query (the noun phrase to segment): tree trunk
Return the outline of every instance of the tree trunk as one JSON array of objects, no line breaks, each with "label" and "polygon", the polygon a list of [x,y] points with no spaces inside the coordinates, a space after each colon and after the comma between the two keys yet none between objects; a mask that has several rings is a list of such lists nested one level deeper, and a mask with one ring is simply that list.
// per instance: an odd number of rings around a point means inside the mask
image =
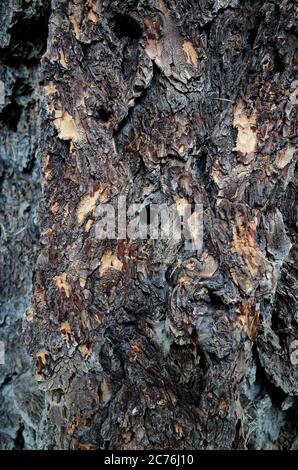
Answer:
[{"label": "tree trunk", "polygon": [[[295,52],[297,29],[294,1],[182,0],[52,0],[50,19],[47,8],[35,0],[18,10],[12,6],[1,14],[7,30],[1,55],[7,98],[2,113],[1,157],[3,162],[2,197],[6,203],[3,227],[16,211],[13,235],[4,239],[4,311],[2,330],[11,343],[5,356],[16,356],[6,367],[1,390],[11,409],[4,411],[3,447],[22,446],[49,449],[226,449],[297,448],[298,337],[297,332],[297,177],[295,171],[297,83],[295,76]],[[203,246],[190,250],[183,239],[115,237],[99,238],[100,208],[105,204],[118,215],[119,199],[126,197],[127,208],[140,203],[147,216],[146,224],[152,223],[151,204],[175,204],[179,213],[187,205],[203,207]],[[25,398],[31,385],[28,358],[17,362],[25,346],[33,360],[38,388],[34,392],[39,411],[33,423]],[[15,333],[30,288],[29,275],[35,262],[32,305],[27,309],[23,332],[14,351]],[[34,213],[39,197],[39,178],[42,183],[42,199],[39,205],[40,248],[36,262],[37,239],[31,228],[19,233],[19,225],[34,226]],[[27,42],[21,31],[24,23],[32,25],[28,42],[34,42],[34,50],[26,48],[15,58],[15,48]],[[39,64],[45,37],[35,37],[40,23],[48,23],[47,50]],[[42,172],[40,178],[34,156],[37,138]],[[21,148],[15,160],[12,149],[17,140]],[[32,210],[22,210],[24,197]],[[37,108],[40,112],[40,126],[36,126]],[[38,69],[42,82],[37,92]],[[21,139],[29,133],[30,145]],[[17,387],[22,403],[15,401]],[[18,379],[26,374],[28,385]]]}]

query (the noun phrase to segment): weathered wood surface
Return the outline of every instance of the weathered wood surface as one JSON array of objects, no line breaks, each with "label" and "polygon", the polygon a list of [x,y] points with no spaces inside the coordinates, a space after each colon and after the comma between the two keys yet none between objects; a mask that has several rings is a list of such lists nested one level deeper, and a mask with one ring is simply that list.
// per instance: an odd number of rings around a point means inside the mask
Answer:
[{"label": "weathered wood surface", "polygon": [[0,240],[0,339],[5,345],[5,365],[0,365],[0,449],[36,448],[36,432],[44,404],[43,393],[39,390],[32,376],[32,364],[26,352],[22,332],[22,322],[25,310],[29,303],[32,286],[32,272],[38,249],[38,230],[36,216],[37,205],[41,193],[39,164],[36,159],[38,132],[38,109],[39,105],[38,74],[40,59],[46,47],[48,14],[46,2],[37,0],[25,2],[2,0],[0,4]]},{"label": "weathered wood surface", "polygon": [[[288,448],[297,446],[295,420],[297,412],[297,365],[294,360],[297,335],[297,220],[296,125],[297,103],[296,6],[294,1],[162,1],[53,0],[46,55],[42,58],[43,99],[39,148],[42,160],[43,199],[40,208],[41,247],[36,264],[32,308],[28,309],[23,339],[36,364],[35,377],[47,397],[42,422],[38,428],[36,446],[42,448],[175,449]],[[204,208],[204,243],[202,253],[186,251],[181,243],[146,240],[98,240],[95,233],[97,204],[104,201],[116,205],[119,195],[126,195],[128,203],[202,203]]]}]

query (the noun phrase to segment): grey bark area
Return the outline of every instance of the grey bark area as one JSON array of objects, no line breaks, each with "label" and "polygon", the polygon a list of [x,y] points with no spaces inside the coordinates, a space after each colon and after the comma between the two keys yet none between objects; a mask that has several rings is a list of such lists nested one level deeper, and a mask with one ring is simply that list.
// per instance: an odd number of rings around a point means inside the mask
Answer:
[{"label": "grey bark area", "polygon": [[39,166],[35,158],[38,132],[38,74],[40,59],[45,49],[47,37],[47,13],[46,2],[34,0],[30,2],[4,1],[0,3],[0,195],[0,341],[4,342],[5,354],[5,365],[0,364],[0,449],[36,448],[36,433],[41,413],[44,408],[44,394],[37,387],[32,374],[32,362],[26,352],[22,332],[22,323],[25,309],[29,305],[32,286],[32,272],[38,248],[38,230],[36,218],[36,208],[41,193]]},{"label": "grey bark area", "polygon": [[[5,203],[4,222],[34,225],[34,213],[40,193],[34,153],[38,138],[41,168],[42,199],[39,205],[40,247],[35,242],[36,236],[27,230],[6,240],[0,255],[5,258],[2,331],[16,344],[15,323],[19,324],[30,284],[30,274],[37,251],[32,299],[18,343],[25,364],[7,363],[1,391],[17,417],[19,413],[28,428],[27,414],[39,408],[41,419],[34,422],[36,449],[297,449],[298,340],[297,331],[297,193],[296,150],[297,88],[297,7],[295,1],[221,0],[118,0],[52,0],[50,17],[39,1],[24,2],[33,18],[48,21],[47,49],[41,61],[42,86],[38,105],[34,93],[8,91],[8,107],[17,102],[22,112],[16,129],[11,129],[10,114],[2,112],[1,158],[3,162],[2,199]],[[96,234],[98,203],[117,205],[119,196],[126,196],[128,205],[133,203],[202,204],[204,211],[204,242],[201,252],[186,250],[184,243],[173,240],[100,240]],[[18,379],[24,373],[30,382],[30,363],[23,352],[24,344],[34,364],[36,407],[15,401]],[[5,142],[22,142],[21,122],[34,126],[38,108],[40,112],[40,130],[30,131],[31,145],[23,145],[15,161],[12,152],[5,153]],[[36,83],[39,60],[25,64],[30,73],[23,72],[23,64],[5,64],[7,49],[2,58],[4,73]],[[8,10],[1,12],[9,32],[14,16]],[[12,424],[8,422],[3,445],[10,445],[8,435],[15,436]],[[31,210],[22,212],[20,198],[24,196]],[[19,397],[26,397],[26,382],[19,386]],[[17,251],[29,247],[25,262]],[[7,47],[17,38],[5,36]],[[30,106],[20,105],[27,96]]]}]

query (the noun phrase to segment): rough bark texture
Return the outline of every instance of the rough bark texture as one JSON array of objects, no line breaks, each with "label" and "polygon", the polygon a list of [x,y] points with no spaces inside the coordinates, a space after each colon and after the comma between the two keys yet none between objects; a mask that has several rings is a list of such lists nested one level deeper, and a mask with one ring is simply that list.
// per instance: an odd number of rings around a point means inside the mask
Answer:
[{"label": "rough bark texture", "polygon": [[43,393],[39,390],[32,376],[32,366],[25,349],[22,332],[22,321],[25,310],[29,303],[32,286],[32,272],[38,248],[38,232],[36,220],[36,210],[40,192],[40,176],[39,165],[35,158],[38,134],[38,72],[40,59],[46,47],[48,14],[47,3],[41,0],[26,2],[2,0],[0,4],[0,78],[1,82],[0,99],[0,340],[5,344],[5,365],[0,365],[0,449],[21,448],[36,448],[35,436],[44,402]]},{"label": "rough bark texture", "polygon": [[[295,148],[297,103],[296,9],[295,1],[167,0],[52,0],[47,50],[42,60],[43,94],[39,149],[42,162],[43,197],[40,207],[41,246],[35,268],[32,306],[27,310],[23,341],[36,364],[35,377],[45,395],[41,424],[36,421],[36,448],[89,449],[172,449],[293,448],[297,447],[295,420],[297,413],[298,371],[292,356],[297,348],[297,181]],[[99,240],[95,234],[97,203],[108,202],[116,206],[119,195],[126,195],[128,203],[202,203],[204,208],[204,243],[202,252],[186,251],[183,242],[152,240]],[[38,193],[34,165],[26,169],[35,149],[25,145],[15,165],[11,152],[4,159],[3,198],[9,198],[15,176],[20,186],[25,172],[32,188],[26,190],[26,197],[35,208]],[[17,280],[5,286],[5,334],[10,335],[24,308],[24,293],[30,290],[29,275],[20,288]],[[36,251],[33,235],[27,241],[31,255],[23,266],[17,252],[21,243],[15,236],[6,241],[12,268],[6,260],[5,278],[32,270],[32,252]],[[15,380],[29,367],[27,359],[21,367],[9,366],[18,372],[7,393],[10,406],[14,407]],[[21,124],[12,130],[6,115],[2,113],[4,136],[20,139]],[[2,53],[4,67],[17,79],[22,72],[21,64],[7,66]],[[47,12],[31,1],[34,22],[41,11],[46,19]],[[32,66],[30,83],[36,83],[36,67]],[[2,16],[9,26],[13,16],[3,11]],[[32,124],[35,120],[23,111],[20,116]],[[11,90],[9,103],[19,102]],[[27,413],[27,405],[19,405],[20,413]],[[24,215],[18,215],[17,223],[23,224]],[[11,213],[8,201],[4,218]],[[30,132],[35,145],[37,131]],[[11,211],[20,206],[14,200]],[[14,45],[13,36],[5,42]],[[33,223],[32,211],[27,221]]]}]

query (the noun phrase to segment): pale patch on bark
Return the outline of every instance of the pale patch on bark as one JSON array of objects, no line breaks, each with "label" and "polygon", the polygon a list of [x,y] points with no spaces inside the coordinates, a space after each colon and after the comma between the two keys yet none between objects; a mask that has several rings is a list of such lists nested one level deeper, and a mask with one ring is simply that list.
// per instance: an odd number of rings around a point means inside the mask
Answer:
[{"label": "pale patch on bark", "polygon": [[65,55],[63,50],[61,49],[59,52],[59,62],[62,66],[63,68],[67,69],[68,67],[68,66]]},{"label": "pale patch on bark", "polygon": [[45,96],[49,96],[54,94],[58,91],[55,84],[53,82],[49,82],[49,84],[45,86],[44,87],[44,92]]},{"label": "pale patch on bark", "polygon": [[177,206],[177,211],[180,217],[181,216],[184,214],[185,208],[189,203],[188,202],[185,198],[175,198],[176,208]]},{"label": "pale patch on bark", "polygon": [[187,63],[193,66],[196,66],[197,64],[198,58],[198,54],[192,43],[189,41],[185,41],[183,44],[183,49],[185,53],[186,57]]},{"label": "pale patch on bark", "polygon": [[60,207],[58,202],[55,202],[51,207],[50,209],[51,213],[55,215],[58,212],[59,208]]},{"label": "pale patch on bark", "polygon": [[56,113],[55,126],[58,131],[58,135],[61,140],[71,140],[76,142],[79,138],[79,136],[77,128],[73,118],[72,117],[67,111],[56,111]]},{"label": "pale patch on bark", "polygon": [[157,65],[161,67],[162,63],[161,64],[162,48],[162,44],[157,40],[153,40],[149,39],[145,48],[145,49],[150,59],[156,62]]},{"label": "pale patch on bark", "polygon": [[83,196],[79,203],[76,214],[78,223],[81,224],[84,220],[86,215],[91,212],[96,208],[96,204],[100,197],[100,195],[104,192],[100,189],[98,189],[92,194],[87,194]]},{"label": "pale patch on bark", "polygon": [[99,18],[98,14],[96,10],[98,2],[98,0],[88,0],[87,3],[87,5],[89,9],[87,16],[87,19],[93,23],[96,24],[98,24],[99,20]]},{"label": "pale patch on bark", "polygon": [[91,353],[91,346],[87,343],[83,343],[85,344],[79,345],[79,349],[82,356],[85,360],[87,360]]},{"label": "pale patch on bark", "polygon": [[93,220],[92,219],[88,219],[88,220],[85,226],[85,232],[88,232],[90,229],[93,223]]},{"label": "pale patch on bark", "polygon": [[104,379],[101,384],[100,388],[101,394],[101,399],[104,404],[108,403],[110,400],[112,396],[110,388],[106,380]]},{"label": "pale patch on bark", "polygon": [[281,169],[288,165],[292,160],[295,152],[295,148],[293,147],[288,147],[286,148],[281,150],[278,154],[275,161],[275,166],[276,164],[277,168]]},{"label": "pale patch on bark", "polygon": [[218,263],[215,258],[206,252],[204,252],[202,256],[201,260],[203,263],[203,267],[199,271],[200,276],[205,277],[212,277],[215,272],[217,271],[218,267]]},{"label": "pale patch on bark", "polygon": [[46,181],[51,177],[52,173],[50,168],[49,167],[50,162],[51,158],[51,157],[48,153],[45,158],[43,174]]},{"label": "pale patch on bark", "polygon": [[41,361],[42,365],[46,365],[48,353],[47,351],[41,351],[36,354],[36,357]]},{"label": "pale patch on bark", "polygon": [[37,370],[35,374],[35,380],[38,382],[42,381],[43,377],[42,376],[42,371],[46,364],[49,354],[47,351],[41,351],[36,354],[37,364]]},{"label": "pale patch on bark", "polygon": [[99,271],[101,278],[105,273],[105,272],[112,268],[121,271],[123,267],[123,264],[119,258],[110,251],[108,251],[103,254],[101,261],[101,265]]},{"label": "pale patch on bark", "polygon": [[70,15],[69,18],[73,28],[73,30],[77,40],[80,40],[81,30],[80,26],[75,15]]},{"label": "pale patch on bark", "polygon": [[240,152],[245,155],[250,154],[255,152],[257,144],[256,120],[257,116],[255,109],[248,118],[245,112],[245,104],[241,99],[236,105],[234,112],[233,126],[238,129],[238,134],[237,136],[236,147],[232,150]]},{"label": "pale patch on bark", "polygon": [[65,321],[61,323],[60,327],[60,331],[62,335],[67,341],[71,340],[72,336],[71,328],[70,325],[68,321]]},{"label": "pale patch on bark", "polygon": [[54,282],[57,288],[64,291],[67,298],[70,298],[71,292],[71,286],[67,281],[67,274],[65,273],[63,273],[58,276],[54,277]]},{"label": "pale patch on bark", "polygon": [[25,316],[27,321],[29,322],[33,321],[35,314],[34,308],[30,307],[26,309]]}]

